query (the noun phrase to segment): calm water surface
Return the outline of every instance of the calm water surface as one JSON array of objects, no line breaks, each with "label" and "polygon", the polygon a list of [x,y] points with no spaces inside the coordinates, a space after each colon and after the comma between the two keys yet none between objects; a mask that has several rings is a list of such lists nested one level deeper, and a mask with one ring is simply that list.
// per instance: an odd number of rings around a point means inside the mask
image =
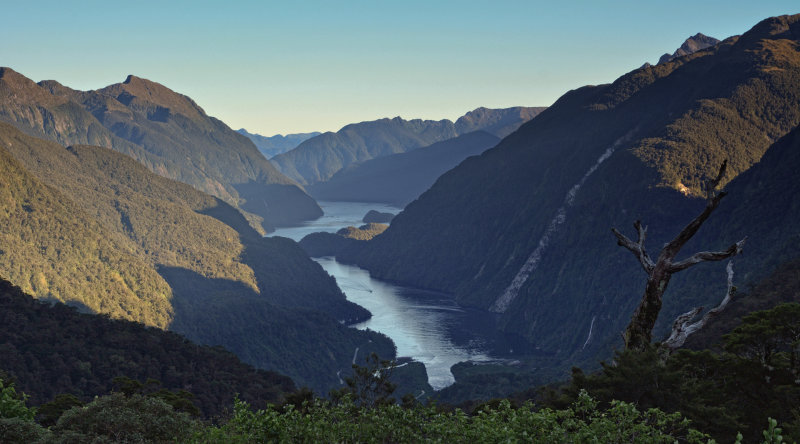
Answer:
[{"label": "calm water surface", "polygon": [[279,228],[274,232],[269,234],[269,236],[278,236],[287,237],[297,241],[301,240],[304,236],[316,232],[335,232],[342,228],[349,226],[359,226],[364,225],[363,218],[366,213],[370,210],[395,214],[399,213],[402,209],[390,205],[377,203],[345,202],[318,202],[324,213],[322,217],[314,221],[307,222],[300,226],[285,228]]},{"label": "calm water surface", "polygon": [[[429,382],[434,389],[443,389],[455,381],[450,366],[462,361],[483,362],[495,361],[486,351],[489,347],[484,338],[492,338],[495,315],[487,312],[465,309],[457,305],[450,295],[399,286],[371,278],[369,272],[358,267],[338,263],[333,257],[314,258],[334,278],[348,299],[372,312],[372,318],[353,327],[381,332],[391,338],[396,345],[398,357],[409,357],[424,364],[427,370]],[[400,209],[386,205],[367,203],[337,202],[319,202],[325,214],[322,218],[299,227],[280,229],[270,235],[287,237],[297,240],[308,234],[321,231],[334,232],[345,226],[363,224],[360,219],[371,209],[383,212],[399,213]]]}]

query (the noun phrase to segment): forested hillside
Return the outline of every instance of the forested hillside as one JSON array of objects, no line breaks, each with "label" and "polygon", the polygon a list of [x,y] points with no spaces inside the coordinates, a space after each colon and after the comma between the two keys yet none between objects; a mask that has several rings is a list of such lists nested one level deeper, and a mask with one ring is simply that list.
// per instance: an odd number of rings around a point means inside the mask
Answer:
[{"label": "forested hillside", "polygon": [[387,338],[350,329],[341,324],[369,316],[365,310],[347,301],[333,280],[293,242],[279,238],[262,238],[232,206],[188,186],[156,175],[128,157],[101,147],[60,145],[25,135],[7,124],[0,124],[0,151],[3,161],[3,210],[0,228],[0,274],[36,297],[62,301],[92,311],[180,332],[203,344],[226,346],[251,365],[280,371],[323,393],[338,384],[337,371],[349,367],[355,347],[380,351],[382,356],[393,356],[393,347]]},{"label": "forested hillside", "polygon": [[174,333],[166,332],[129,321],[117,320],[101,315],[81,314],[76,309],[59,303],[53,304],[38,301],[0,278],[0,352],[3,356],[0,373],[15,380],[18,389],[30,396],[30,402],[36,406],[51,401],[59,394],[72,394],[85,403],[112,390],[114,378],[122,376],[144,382],[149,379],[158,380],[167,390],[186,390],[194,395],[190,400],[208,417],[222,414],[237,393],[240,398],[264,407],[267,402],[280,402],[285,394],[295,390],[293,382],[286,376],[254,368],[223,349],[197,345]]},{"label": "forested hillside", "polygon": [[253,225],[267,229],[321,216],[321,209],[295,183],[278,172],[258,151],[248,139],[232,130],[220,121],[209,116],[192,100],[157,83],[130,75],[125,82],[92,91],[76,91],[51,80],[36,83],[9,68],[1,68],[0,73],[0,119],[31,135],[55,141],[63,145],[85,144],[103,146],[127,154],[160,175],[186,183],[257,216]]},{"label": "forested hillside", "polygon": [[[800,123],[800,16],[785,16],[764,20],[742,36],[729,38],[716,46],[655,66],[646,66],[626,74],[609,85],[589,86],[566,93],[552,106],[481,156],[471,158],[441,177],[434,186],[397,216],[388,230],[368,243],[359,256],[347,258],[369,269],[376,277],[456,294],[461,303],[503,313],[500,329],[526,338],[537,353],[547,353],[567,365],[595,363],[598,354],[607,355],[618,341],[643,291],[644,278],[636,261],[617,244],[609,229],[614,226],[626,233],[637,218],[649,227],[647,242],[655,252],[701,210],[704,180],[714,176],[725,158],[729,165],[723,185],[749,169],[774,148],[788,144],[796,151],[794,134],[777,143]],[[797,254],[789,246],[798,233],[793,201],[796,168],[784,161],[781,169],[765,168],[759,176],[765,192],[755,196],[731,182],[730,195],[687,249],[686,256],[697,250],[723,249],[745,235],[751,236],[740,264],[736,263],[737,283],[745,283]],[[678,314],[719,297],[716,291],[699,290],[710,281],[724,288],[724,265],[708,264],[674,278],[659,324],[660,332]]]}]

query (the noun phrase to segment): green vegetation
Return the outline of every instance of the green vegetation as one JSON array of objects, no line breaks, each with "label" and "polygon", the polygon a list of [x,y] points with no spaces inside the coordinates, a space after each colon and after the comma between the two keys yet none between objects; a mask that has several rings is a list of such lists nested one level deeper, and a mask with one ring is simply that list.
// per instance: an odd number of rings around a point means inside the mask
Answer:
[{"label": "green vegetation", "polygon": [[73,146],[65,149],[57,144],[28,136],[0,122],[0,203],[0,274],[36,297],[66,302],[90,311],[179,332],[202,344],[225,346],[250,364],[284,373],[322,393],[338,385],[337,370],[349,368],[353,350],[366,344],[383,356],[394,356],[393,347],[386,337],[347,328],[344,324],[368,318],[369,312],[346,300],[333,279],[289,239],[262,238],[232,206],[190,187],[156,175],[126,156],[99,147]]},{"label": "green vegetation", "polygon": [[667,414],[654,409],[643,412],[631,404],[619,402],[606,409],[599,409],[596,402],[584,393],[576,403],[567,409],[537,411],[531,403],[515,410],[507,401],[470,416],[461,411],[444,412],[432,406],[417,406],[410,408],[392,405],[375,408],[359,407],[347,398],[337,405],[318,399],[304,406],[304,410],[270,408],[253,412],[242,402],[236,402],[233,418],[222,427],[209,427],[194,438],[196,442],[244,443],[249,442],[443,442],[526,442],[549,443],[602,442],[706,442],[704,435],[690,427],[689,423],[678,414]]},{"label": "green vegetation", "polygon": [[[71,394],[84,403],[96,396],[106,394],[114,387],[114,379],[123,376],[134,379],[120,379],[116,381],[121,390],[147,394],[158,393],[162,388],[168,391],[187,390],[192,392],[191,402],[197,405],[205,416],[218,416],[230,402],[234,393],[238,393],[240,398],[263,407],[265,402],[279,402],[283,395],[294,390],[294,384],[288,377],[255,368],[240,361],[236,356],[218,347],[199,346],[174,333],[148,328],[134,322],[111,319],[105,316],[78,313],[75,309],[61,304],[53,305],[35,300],[4,280],[0,281],[0,353],[3,357],[0,368],[15,379],[18,387],[30,396],[30,401],[36,405],[57,399],[59,394]],[[160,385],[137,389],[138,381],[160,381]],[[165,392],[160,392],[168,401],[172,398]],[[61,404],[70,400],[60,399]]]},{"label": "green vegetation", "polygon": [[110,148],[132,157],[155,173],[185,183],[221,199],[250,213],[256,227],[270,230],[279,226],[319,217],[322,213],[316,203],[289,179],[281,174],[258,151],[248,139],[232,130],[220,121],[209,116],[192,100],[157,83],[131,75],[122,83],[91,91],[76,91],[50,80],[37,84],[8,68],[1,68],[0,73],[0,120],[7,122],[32,135],[54,141],[64,145],[87,144]]},{"label": "green vegetation", "polygon": [[[729,39],[715,47],[659,65],[638,69],[607,85],[581,87],[566,94],[545,111],[482,155],[469,158],[442,176],[420,198],[409,204],[384,233],[339,259],[365,267],[376,278],[455,294],[460,304],[488,310],[509,286],[543,240],[538,262],[499,321],[501,332],[520,336],[529,343],[514,349],[519,355],[565,376],[572,365],[592,368],[621,342],[619,332],[626,326],[642,292],[641,268],[630,265],[626,252],[616,246],[609,228],[628,226],[634,220],[650,221],[647,246],[653,252],[700,210],[700,182],[716,173],[723,159],[728,158],[727,199],[684,251],[719,250],[748,235],[748,249],[735,264],[735,284],[742,289],[764,278],[778,266],[798,256],[800,208],[797,203],[800,134],[796,128],[800,121],[800,55],[796,30],[800,16],[770,18],[738,38]],[[724,294],[725,272],[700,265],[673,280],[654,333],[659,338],[678,314],[698,306],[715,306]]]},{"label": "green vegetation", "polygon": [[642,408],[656,407],[666,411],[681,411],[700,429],[725,442],[731,442],[740,431],[750,443],[760,437],[764,418],[768,416],[784,424],[784,430],[789,439],[800,440],[800,387],[797,355],[800,336],[800,303],[780,304],[772,309],[752,313],[744,317],[741,324],[724,337],[724,352],[681,350],[665,359],[654,346],[641,353],[628,352],[617,353],[612,364],[604,364],[601,372],[587,375],[578,369],[573,369],[572,382],[558,396],[551,392],[544,392],[545,403],[556,406],[572,402],[580,391],[585,390],[603,403],[621,400],[634,403]]},{"label": "green vegetation", "polygon": [[337,234],[346,238],[362,241],[367,241],[382,233],[388,228],[388,224],[376,223],[368,223],[357,228],[352,226],[345,227],[337,231]]}]

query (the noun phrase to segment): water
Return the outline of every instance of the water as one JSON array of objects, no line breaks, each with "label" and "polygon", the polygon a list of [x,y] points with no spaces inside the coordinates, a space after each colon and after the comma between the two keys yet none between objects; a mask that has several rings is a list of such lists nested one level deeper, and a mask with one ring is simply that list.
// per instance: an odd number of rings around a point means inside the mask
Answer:
[{"label": "water", "polygon": [[297,241],[301,240],[304,236],[316,232],[335,232],[342,228],[349,226],[359,226],[364,225],[363,218],[366,213],[370,210],[395,214],[399,213],[403,209],[386,204],[374,203],[348,202],[318,202],[324,213],[322,217],[314,221],[307,222],[300,226],[285,228],[279,228],[274,232],[269,234],[269,236],[278,236],[287,237]]},{"label": "water", "polygon": [[425,365],[429,383],[436,391],[454,383],[455,379],[450,369],[452,365],[462,361],[481,362],[495,362],[485,351],[489,345],[484,338],[493,335],[493,316],[476,310],[469,310],[459,307],[449,295],[393,285],[370,277],[369,272],[358,267],[338,263],[333,257],[314,258],[330,274],[335,277],[338,284],[349,300],[368,309],[373,314],[370,319],[353,327],[381,332],[393,340],[397,348],[398,357],[409,357]]},{"label": "water", "polygon": [[[430,385],[437,391],[454,383],[454,377],[450,369],[452,365],[462,361],[481,362],[498,362],[486,351],[492,349],[496,332],[494,326],[496,315],[482,311],[466,309],[459,306],[450,295],[393,285],[370,277],[369,272],[358,267],[338,263],[333,257],[314,259],[333,277],[348,299],[370,311],[373,315],[368,321],[352,326],[361,329],[369,329],[383,333],[392,339],[396,345],[398,357],[409,357],[425,365]],[[297,241],[308,234],[321,231],[334,232],[345,226],[358,226],[363,224],[362,217],[371,209],[382,212],[398,213],[400,209],[392,206],[371,203],[335,202],[319,202],[325,214],[322,218],[297,227],[279,229],[269,235],[289,237]]]}]

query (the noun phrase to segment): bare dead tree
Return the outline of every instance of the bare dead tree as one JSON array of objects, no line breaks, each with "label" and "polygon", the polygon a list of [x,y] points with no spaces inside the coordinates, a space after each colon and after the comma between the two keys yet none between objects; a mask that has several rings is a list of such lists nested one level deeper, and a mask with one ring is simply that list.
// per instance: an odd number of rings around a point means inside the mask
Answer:
[{"label": "bare dead tree", "polygon": [[[732,245],[726,251],[712,252],[698,252],[681,261],[675,261],[675,258],[682,248],[695,234],[716,208],[727,193],[716,190],[725,172],[727,165],[727,160],[722,165],[716,178],[707,182],[707,201],[705,209],[694,219],[673,239],[664,246],[655,263],[645,250],[646,229],[638,220],[633,224],[638,236],[635,243],[613,227],[612,230],[620,245],[631,251],[637,258],[648,276],[644,294],[623,336],[626,349],[642,351],[651,343],[653,329],[662,305],[662,299],[672,275],[699,263],[709,261],[720,261],[740,253],[746,238]],[[684,322],[690,322],[702,309],[701,307],[692,317]]]}]

